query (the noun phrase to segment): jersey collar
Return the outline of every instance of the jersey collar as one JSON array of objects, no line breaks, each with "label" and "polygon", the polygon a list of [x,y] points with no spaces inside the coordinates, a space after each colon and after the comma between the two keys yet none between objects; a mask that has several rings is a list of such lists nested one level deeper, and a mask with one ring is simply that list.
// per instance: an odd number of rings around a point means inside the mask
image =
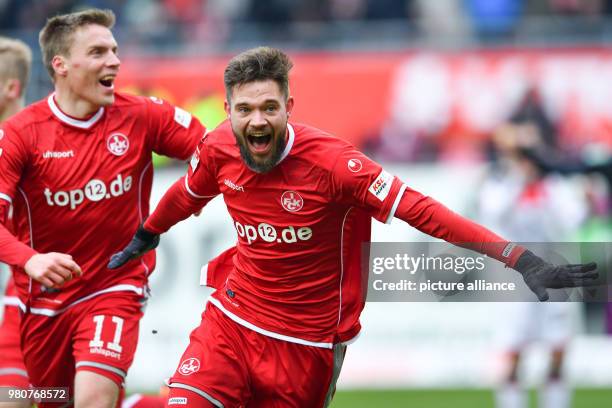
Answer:
[{"label": "jersey collar", "polygon": [[294,143],[295,135],[294,130],[291,124],[287,123],[288,134],[289,132],[287,143],[283,152],[277,164],[283,161],[289,154],[291,150]]},{"label": "jersey collar", "polygon": [[57,105],[54,99],[55,93],[52,93],[47,100],[49,107],[53,114],[61,121],[67,124],[83,129],[88,129],[92,127],[102,116],[104,112],[104,107],[100,107],[99,109],[92,117],[85,121],[70,117],[61,111],[61,110]]}]

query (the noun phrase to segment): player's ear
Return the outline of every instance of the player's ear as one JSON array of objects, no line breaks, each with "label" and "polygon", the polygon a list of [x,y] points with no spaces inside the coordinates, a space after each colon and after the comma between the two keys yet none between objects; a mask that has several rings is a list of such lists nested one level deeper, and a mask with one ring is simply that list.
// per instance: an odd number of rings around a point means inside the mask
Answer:
[{"label": "player's ear", "polygon": [[11,99],[18,99],[21,94],[21,84],[19,80],[15,78],[14,78],[7,80],[7,81],[4,86],[5,90],[4,89],[4,94]]},{"label": "player's ear", "polygon": [[230,118],[230,114],[231,108],[230,104],[226,99],[224,102],[224,109],[227,115],[228,119]]},{"label": "player's ear", "polygon": [[289,96],[287,100],[286,105],[287,116],[291,116],[290,115],[294,106],[294,100],[292,96]]},{"label": "player's ear", "polygon": [[64,57],[60,55],[55,55],[52,60],[51,64],[57,76],[66,76],[67,72],[67,63]]}]

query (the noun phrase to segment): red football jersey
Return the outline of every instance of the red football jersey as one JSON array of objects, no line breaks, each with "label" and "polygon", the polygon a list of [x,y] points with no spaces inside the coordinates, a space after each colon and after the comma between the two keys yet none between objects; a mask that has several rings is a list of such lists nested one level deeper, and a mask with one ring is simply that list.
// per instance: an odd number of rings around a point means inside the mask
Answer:
[{"label": "red football jersey", "polygon": [[400,181],[346,142],[313,128],[297,124],[289,125],[287,145],[279,164],[266,174],[259,174],[249,169],[242,160],[229,122],[225,122],[202,139],[184,182],[187,190],[193,197],[200,198],[222,194],[238,235],[236,254],[233,258],[234,267],[224,284],[211,298],[211,302],[236,322],[267,335],[299,343],[331,348],[334,342],[350,340],[360,329],[358,318],[364,304],[367,281],[367,267],[362,277],[362,243],[370,241],[370,217],[388,223],[392,218],[405,188]]},{"label": "red football jersey", "polygon": [[5,293],[2,302],[0,302],[6,306],[18,306],[17,288],[16,289],[13,277],[11,276],[8,280],[6,286]]},{"label": "red football jersey", "polygon": [[[153,178],[152,152],[186,160],[205,131],[202,125],[187,112],[157,99],[117,93],[113,105],[101,108],[87,120],[78,120],[63,113],[56,104],[53,95],[28,107],[0,126],[0,205],[13,205],[11,230],[18,239],[40,253],[60,252],[72,255],[83,271],[83,277],[68,282],[61,290],[48,290],[30,278],[21,268],[12,267],[22,309],[28,306],[33,314],[54,315],[81,300],[112,291],[132,291],[143,295],[148,277],[155,265],[155,254],[151,253],[114,271],[105,268],[109,257],[122,248],[131,240],[136,228],[149,214],[149,200]],[[3,254],[0,246],[0,260],[9,258],[11,254]]]}]

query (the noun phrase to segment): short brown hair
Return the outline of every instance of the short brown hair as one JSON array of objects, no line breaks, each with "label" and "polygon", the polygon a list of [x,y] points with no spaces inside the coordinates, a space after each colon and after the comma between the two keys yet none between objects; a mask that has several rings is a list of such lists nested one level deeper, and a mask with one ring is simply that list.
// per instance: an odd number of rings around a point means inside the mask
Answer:
[{"label": "short brown hair", "polygon": [[69,51],[72,44],[73,35],[76,30],[87,25],[100,25],[111,29],[115,23],[115,16],[112,10],[90,9],[63,15],[59,15],[48,19],[45,25],[39,34],[39,42],[42,53],[43,62],[49,73],[52,79],[54,79],[54,71],[52,65],[53,58],[57,55],[69,56]]},{"label": "short brown hair", "polygon": [[229,101],[234,86],[256,81],[273,80],[278,84],[281,91],[287,99],[289,95],[289,81],[288,76],[293,64],[287,55],[280,50],[268,47],[258,47],[244,52],[231,59],[226,68],[224,74],[224,81],[227,100]]},{"label": "short brown hair", "polygon": [[18,79],[20,83],[20,95],[21,97],[27,87],[30,71],[32,59],[32,53],[30,47],[20,40],[0,36],[0,80],[3,81],[10,79]]}]

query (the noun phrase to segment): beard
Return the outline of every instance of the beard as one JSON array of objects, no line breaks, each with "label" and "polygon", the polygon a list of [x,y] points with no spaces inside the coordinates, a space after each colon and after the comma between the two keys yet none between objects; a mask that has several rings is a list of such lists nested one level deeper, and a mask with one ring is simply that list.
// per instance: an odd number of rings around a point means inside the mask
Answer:
[{"label": "beard", "polygon": [[246,136],[243,140],[235,135],[237,145],[239,148],[242,159],[249,169],[257,173],[266,173],[273,169],[278,163],[286,146],[286,137],[279,137],[274,144],[272,152],[269,158],[261,162],[256,161],[246,145]]}]

